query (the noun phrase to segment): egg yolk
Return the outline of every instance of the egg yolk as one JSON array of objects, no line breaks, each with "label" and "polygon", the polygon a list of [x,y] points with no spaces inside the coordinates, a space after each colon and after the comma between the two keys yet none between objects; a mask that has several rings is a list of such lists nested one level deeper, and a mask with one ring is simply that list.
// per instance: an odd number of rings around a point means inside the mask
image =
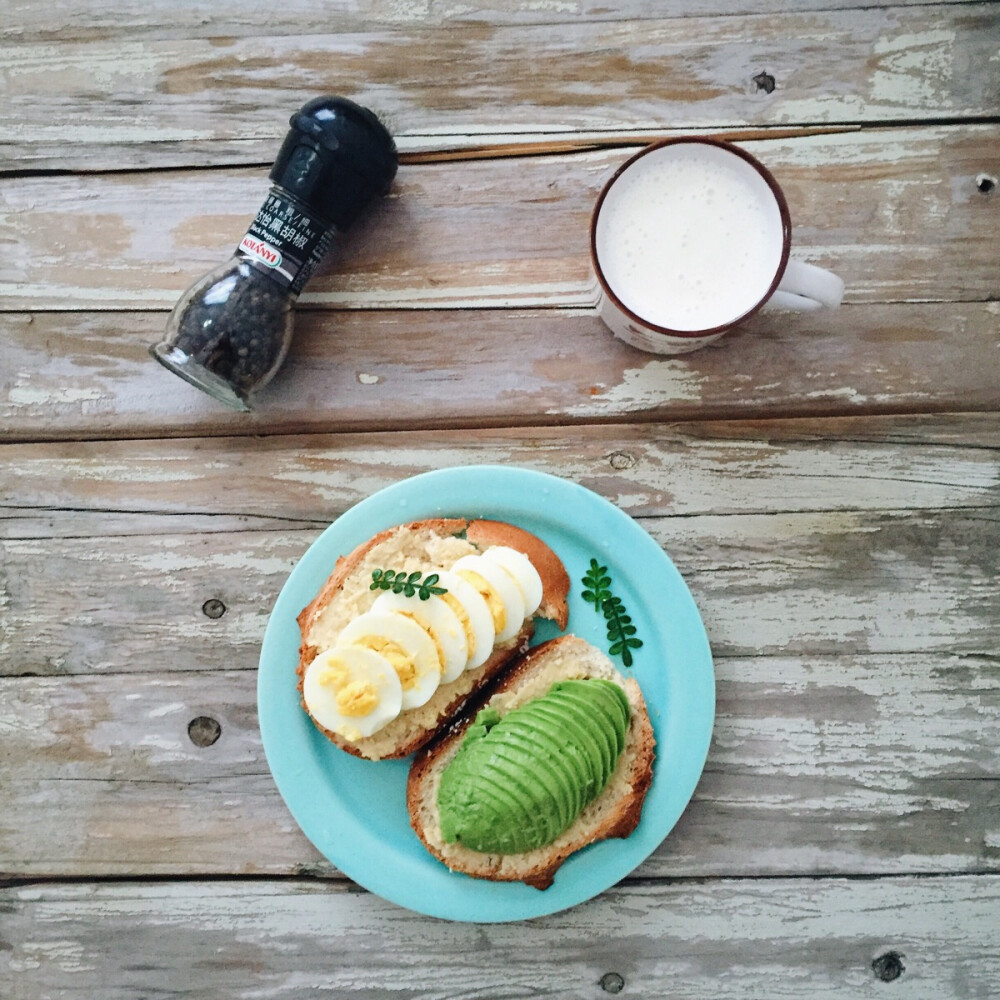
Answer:
[{"label": "egg yolk", "polygon": [[399,678],[403,690],[411,690],[417,682],[417,670],[414,661],[399,644],[383,636],[373,635],[366,636],[357,643],[385,657],[391,664]]},{"label": "egg yolk", "polygon": [[457,571],[459,575],[468,581],[483,597],[486,601],[493,619],[497,633],[502,632],[506,625],[506,609],[498,595],[483,577],[471,570],[462,569]]},{"label": "egg yolk", "polygon": [[367,715],[377,706],[379,700],[377,691],[371,683],[359,680],[352,681],[347,666],[339,660],[332,659],[322,670],[318,678],[319,685],[333,688],[336,693],[336,703],[341,714],[348,717],[355,717]]},{"label": "egg yolk", "polygon": [[344,685],[349,679],[349,672],[346,666],[338,660],[332,660],[322,671],[318,678],[318,682],[321,686],[338,688]]},{"label": "egg yolk", "polygon": [[349,717],[357,717],[369,714],[378,704],[378,696],[373,685],[362,681],[351,681],[339,689],[336,695],[337,706],[342,715]]},{"label": "egg yolk", "polygon": [[405,611],[400,611],[399,613],[418,624],[431,638],[433,642],[438,660],[439,671],[443,672],[444,666],[446,660],[443,648],[436,634],[422,621],[417,616]]},{"label": "egg yolk", "polygon": [[464,605],[449,591],[440,596],[456,615],[466,635],[469,648],[472,649],[475,647],[476,637],[471,625],[471,622],[467,611]]}]

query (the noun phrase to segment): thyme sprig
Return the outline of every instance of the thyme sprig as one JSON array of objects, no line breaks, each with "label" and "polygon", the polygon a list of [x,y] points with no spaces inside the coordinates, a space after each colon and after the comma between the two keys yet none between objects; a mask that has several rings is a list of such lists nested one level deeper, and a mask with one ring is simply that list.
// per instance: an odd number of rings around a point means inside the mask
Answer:
[{"label": "thyme sprig", "polygon": [[610,656],[621,656],[624,666],[631,667],[634,661],[631,651],[642,647],[642,641],[636,637],[637,630],[620,597],[615,596],[611,590],[612,579],[608,573],[608,568],[599,564],[596,559],[591,558],[588,570],[581,581],[585,588],[581,593],[582,598],[603,613],[606,622]]},{"label": "thyme sprig", "polygon": [[422,575],[421,571],[414,571],[407,575],[406,571],[375,569],[372,573],[372,582],[369,590],[376,590],[391,591],[396,594],[402,594],[408,597],[417,596],[421,601],[426,601],[433,595],[439,595],[447,593],[447,588],[437,585],[440,578],[437,573],[432,573],[421,579]]}]

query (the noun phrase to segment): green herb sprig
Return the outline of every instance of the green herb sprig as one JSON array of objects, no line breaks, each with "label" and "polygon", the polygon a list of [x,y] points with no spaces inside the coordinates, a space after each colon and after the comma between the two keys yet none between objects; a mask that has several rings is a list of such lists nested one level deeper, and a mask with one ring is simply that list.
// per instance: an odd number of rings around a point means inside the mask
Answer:
[{"label": "green herb sprig", "polygon": [[615,595],[602,602],[601,609],[606,619],[608,640],[610,641],[609,654],[613,656],[620,655],[625,666],[630,668],[633,663],[631,650],[641,648],[643,644],[641,640],[635,637],[637,631],[620,598]]},{"label": "green herb sprig", "polygon": [[372,582],[369,590],[376,590],[391,591],[396,594],[403,594],[408,597],[417,596],[421,601],[426,601],[433,595],[439,595],[447,593],[447,588],[437,585],[440,578],[437,573],[432,573],[421,579],[422,573],[416,570],[407,575],[406,571],[375,569],[372,573]]},{"label": "green herb sprig", "polygon": [[606,566],[600,565],[596,559],[592,558],[587,571],[582,580],[585,589],[581,593],[582,598],[603,613],[606,622],[610,656],[621,656],[624,666],[631,667],[634,661],[631,650],[642,648],[643,642],[636,637],[637,630],[626,610],[621,598],[614,595],[610,589],[612,581]]},{"label": "green herb sprig", "polygon": [[582,580],[585,588],[580,595],[584,600],[594,604],[596,609],[600,610],[602,603],[612,596],[610,588],[611,578],[607,573],[607,567],[599,565],[596,559],[592,558],[587,572]]}]

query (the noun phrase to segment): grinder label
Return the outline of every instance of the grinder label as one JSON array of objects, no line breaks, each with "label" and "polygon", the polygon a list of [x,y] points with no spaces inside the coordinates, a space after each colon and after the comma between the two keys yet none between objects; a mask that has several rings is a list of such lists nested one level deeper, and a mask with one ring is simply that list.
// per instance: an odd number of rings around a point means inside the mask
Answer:
[{"label": "grinder label", "polygon": [[298,294],[332,243],[334,230],[307,211],[299,202],[294,200],[275,186],[268,195],[237,249],[237,253],[254,266],[268,274],[294,294]]}]

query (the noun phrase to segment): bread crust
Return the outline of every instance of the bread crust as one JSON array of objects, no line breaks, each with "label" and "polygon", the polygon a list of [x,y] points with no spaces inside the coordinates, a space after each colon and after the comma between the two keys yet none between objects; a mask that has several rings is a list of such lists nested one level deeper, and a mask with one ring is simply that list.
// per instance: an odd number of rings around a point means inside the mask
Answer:
[{"label": "bread crust", "polygon": [[[525,530],[503,522],[454,518],[432,518],[396,526],[380,532],[336,560],[332,573],[314,598],[297,616],[301,637],[296,675],[298,679],[297,688],[301,695],[305,673],[309,665],[321,650],[308,639],[319,614],[338,596],[352,575],[375,547],[402,532],[433,533],[441,536],[462,535],[474,546],[484,549],[492,545],[506,545],[521,551],[531,559],[543,581],[543,599],[537,614],[552,618],[564,628],[568,618],[569,578],[561,561],[544,542]],[[352,755],[368,759],[397,759],[409,756],[433,738],[436,732],[461,710],[467,701],[499,675],[508,664],[526,649],[534,630],[532,619],[528,619],[512,642],[497,648],[483,665],[462,675],[449,686],[449,697],[439,710],[433,723],[396,744],[391,751],[374,756],[366,752],[366,740],[359,746],[340,737],[313,721],[316,726],[331,742]]]},{"label": "bread crust", "polygon": [[517,526],[504,522],[488,520],[475,520],[468,523],[465,537],[482,549],[493,545],[503,545],[517,550],[528,556],[543,582],[543,600],[538,613],[556,622],[562,631],[568,624],[568,608],[567,599],[570,583],[568,574],[562,562],[548,546],[533,534]]},{"label": "bread crust", "polygon": [[[557,871],[567,858],[583,847],[603,839],[629,837],[641,818],[642,806],[652,780],[656,741],[643,696],[635,679],[626,679],[612,671],[630,699],[631,713],[626,748],[604,792],[549,849],[542,848],[520,857],[516,855],[477,855],[465,848],[457,852],[437,844],[429,829],[429,820],[437,816],[437,804],[427,798],[437,788],[431,777],[442,770],[460,744],[479,710],[505,692],[516,692],[529,678],[541,672],[556,651],[571,655],[586,650],[592,658],[595,649],[575,635],[565,635],[545,642],[523,654],[496,686],[417,755],[411,765],[407,786],[407,806],[412,827],[428,851],[453,870],[475,877],[495,881],[522,881],[542,891],[551,885]],[[588,812],[601,818],[590,823]]]}]

